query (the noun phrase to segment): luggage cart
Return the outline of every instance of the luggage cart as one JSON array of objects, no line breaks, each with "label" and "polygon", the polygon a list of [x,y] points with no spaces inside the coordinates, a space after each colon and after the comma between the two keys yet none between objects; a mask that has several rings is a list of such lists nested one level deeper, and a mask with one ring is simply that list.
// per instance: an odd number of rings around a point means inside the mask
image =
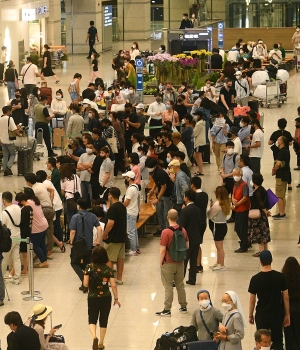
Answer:
[{"label": "luggage cart", "polygon": [[40,158],[44,156],[44,152],[40,152],[37,150],[43,148],[43,130],[42,128],[38,128],[36,134],[36,146],[33,155],[33,159],[40,160]]},{"label": "luggage cart", "polygon": [[266,96],[265,100],[259,100],[259,103],[260,107],[264,107],[264,103],[265,101],[265,106],[268,110],[269,109],[272,101],[275,101],[277,105],[278,108],[281,108],[283,102],[280,96],[280,84],[282,84],[282,82],[281,80],[278,80],[274,81],[267,81],[265,86],[266,88]]},{"label": "luggage cart", "polygon": [[300,47],[295,47],[295,66],[296,72],[297,74],[300,66]]}]

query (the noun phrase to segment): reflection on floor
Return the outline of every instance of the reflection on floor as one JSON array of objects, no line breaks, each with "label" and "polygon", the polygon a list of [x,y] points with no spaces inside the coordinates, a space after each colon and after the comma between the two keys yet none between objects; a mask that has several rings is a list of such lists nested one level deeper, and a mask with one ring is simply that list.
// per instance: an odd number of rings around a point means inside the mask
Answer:
[{"label": "reflection on floor", "polygon": [[[204,272],[198,275],[196,286],[186,286],[188,305],[188,313],[183,315],[178,311],[179,307],[175,290],[172,317],[168,318],[155,317],[155,312],[163,309],[164,291],[161,281],[158,260],[159,240],[150,234],[140,239],[141,247],[141,256],[127,258],[124,273],[124,285],[118,287],[120,301],[122,305],[120,309],[112,308],[109,320],[108,331],[105,343],[106,349],[119,350],[132,349],[147,350],[154,349],[156,340],[163,332],[170,331],[180,325],[188,325],[194,309],[198,308],[196,293],[201,288],[208,289],[211,293],[214,306],[221,308],[221,295],[227,290],[233,290],[237,292],[242,302],[246,316],[248,311],[248,286],[251,276],[260,270],[259,260],[251,255],[256,251],[238,255],[232,252],[238,247],[237,238],[231,223],[225,241],[225,259],[226,271],[212,272],[209,266],[215,262],[215,249],[210,230],[206,231],[202,247]],[[90,350],[92,342],[88,328],[86,295],[79,291],[80,282],[70,266],[69,252],[71,247],[67,246],[67,251],[63,255],[57,247],[53,259],[49,263],[49,270],[35,270],[35,289],[40,291],[43,298],[42,303],[53,306],[53,325],[63,323],[60,331],[65,337],[70,350]],[[274,269],[280,270],[288,256],[298,256],[299,252],[296,245],[298,237],[297,208],[300,203],[297,187],[299,172],[293,172],[293,190],[287,193],[287,219],[283,221],[270,221],[272,241],[269,246],[274,256]],[[287,131],[294,133],[294,120],[297,116],[296,109],[299,103],[298,87],[300,83],[300,74],[291,77],[288,83],[288,102],[280,109],[273,105],[270,110],[262,109],[264,113],[265,149],[262,161],[262,173],[265,179],[264,187],[274,189],[275,180],[270,174],[273,163],[271,151],[267,145],[267,141],[272,132],[277,129],[277,118],[286,117],[288,121]],[[36,303],[23,301],[21,291],[28,289],[28,278],[23,276],[20,285],[6,284],[10,298],[1,309],[0,334],[3,349],[6,348],[6,336],[9,330],[3,323],[3,317],[8,311],[15,310],[20,312],[24,320],[31,314],[33,307]],[[62,70],[56,70],[60,80],[59,86],[54,85],[54,80],[48,78],[49,84],[54,92],[59,87],[63,89],[65,101],[70,102],[67,90],[68,84],[75,72],[82,73],[81,90],[86,86],[91,74],[90,62],[83,56],[71,57]],[[213,155],[210,164],[204,167],[203,188],[212,198],[215,187],[221,183]],[[111,66],[112,52],[101,54],[99,67],[100,73],[105,81],[112,81],[113,73]],[[8,190],[15,191],[23,187],[24,178],[16,176],[3,178],[0,173],[0,191]],[[247,325],[243,342],[243,350],[254,349],[253,335],[256,327]],[[34,171],[45,169],[46,153],[44,158],[34,162]],[[1,86],[0,91],[1,107],[7,102],[6,87]],[[291,168],[296,165],[295,153],[291,151]],[[119,175],[116,184],[124,190],[123,182]],[[46,331],[50,330],[50,322],[47,322]],[[16,174],[16,164],[12,170]],[[274,207],[273,214],[277,212]],[[118,46],[113,51],[117,52]]]}]

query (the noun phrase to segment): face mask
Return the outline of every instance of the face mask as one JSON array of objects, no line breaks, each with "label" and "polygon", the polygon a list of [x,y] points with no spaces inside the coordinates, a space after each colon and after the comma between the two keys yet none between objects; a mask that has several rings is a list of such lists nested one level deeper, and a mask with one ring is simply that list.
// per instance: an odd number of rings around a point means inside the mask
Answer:
[{"label": "face mask", "polygon": [[298,27],[296,30],[298,33],[300,30]]},{"label": "face mask", "polygon": [[206,84],[206,86],[208,89],[211,85],[212,84]]},{"label": "face mask", "polygon": [[136,47],[136,45],[131,46],[133,47],[134,50]]},{"label": "face mask", "polygon": [[169,110],[170,109],[170,105],[166,105],[166,110]]},{"label": "face mask", "polygon": [[156,98],[156,102],[159,103],[161,103],[162,99],[161,101],[161,98]]},{"label": "face mask", "polygon": [[93,152],[94,151],[90,148],[86,148],[87,155],[88,154],[92,154]]},{"label": "face mask", "polygon": [[153,174],[154,168],[147,168],[150,175],[152,172]]},{"label": "face mask", "polygon": [[61,95],[56,95],[56,99],[60,100],[62,97]]},{"label": "face mask", "polygon": [[232,133],[227,133],[227,138],[230,139],[232,138]]},{"label": "face mask", "polygon": [[210,300],[200,300],[199,303],[200,307],[204,309],[206,309],[210,303]]},{"label": "face mask", "polygon": [[229,148],[228,150],[227,148],[227,153],[228,155],[232,155],[234,153],[234,149],[233,148]]},{"label": "face mask", "polygon": [[264,346],[260,346],[260,349],[263,350],[270,350],[271,348],[271,346],[265,347]]},{"label": "face mask", "polygon": [[103,90],[98,90],[101,95],[103,92]]},{"label": "face mask", "polygon": [[232,307],[232,305],[231,304],[223,303],[222,304],[222,308],[223,306],[224,310],[229,311]]},{"label": "face mask", "polygon": [[300,129],[300,125],[295,125],[295,128]]},{"label": "face mask", "polygon": [[111,121],[112,121],[112,117],[107,118]]},{"label": "face mask", "polygon": [[240,50],[240,54],[243,54],[245,52],[242,50]]},{"label": "face mask", "polygon": [[233,177],[235,182],[239,182],[241,180],[241,176],[235,176]]},{"label": "face mask", "polygon": [[275,143],[276,147],[279,147],[279,144],[277,140]]},{"label": "face mask", "polygon": [[92,118],[92,113],[88,113],[88,117],[91,118]]},{"label": "face mask", "polygon": [[40,94],[40,90],[38,90],[38,94]]},{"label": "face mask", "polygon": [[129,94],[132,94],[130,95],[134,94],[134,91],[133,90],[129,90]]},{"label": "face mask", "polygon": [[140,153],[142,152],[137,152],[137,153],[140,158],[142,154]]},{"label": "face mask", "polygon": [[167,163],[170,163],[171,159],[167,157],[166,160]]},{"label": "face mask", "polygon": [[72,149],[72,145],[68,145],[68,148],[71,149]]},{"label": "face mask", "polygon": [[80,210],[80,208],[78,204],[77,206],[77,210]]},{"label": "face mask", "polygon": [[130,169],[134,168],[132,167],[134,166],[130,165]]},{"label": "face mask", "polygon": [[250,182],[250,186],[253,186],[254,185],[252,179]]},{"label": "face mask", "polygon": [[240,121],[239,125],[242,129],[244,126],[245,125],[241,122]]},{"label": "face mask", "polygon": [[125,110],[126,115],[127,114],[130,114],[131,111],[129,110]]},{"label": "face mask", "polygon": [[86,108],[90,105],[87,104],[83,104],[83,107]]},{"label": "face mask", "polygon": [[159,50],[160,51],[163,49],[160,47]]},{"label": "face mask", "polygon": [[185,20],[185,17],[183,17],[183,20]]}]

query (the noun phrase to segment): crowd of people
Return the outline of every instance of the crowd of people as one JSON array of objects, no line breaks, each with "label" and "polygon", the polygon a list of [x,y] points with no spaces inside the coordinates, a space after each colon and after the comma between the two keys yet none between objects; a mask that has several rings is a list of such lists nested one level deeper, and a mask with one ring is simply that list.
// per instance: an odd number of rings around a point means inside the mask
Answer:
[{"label": "crowd of people", "polygon": [[[4,176],[12,176],[12,167],[16,153],[14,139],[22,133],[22,125],[28,126],[30,117],[35,130],[42,127],[44,140],[48,151],[47,169],[24,174],[26,186],[15,195],[8,191],[2,192],[3,211],[1,223],[9,228],[14,239],[10,251],[1,253],[0,306],[4,305],[4,279],[18,285],[21,275],[28,275],[28,261],[25,243],[17,241],[29,237],[38,260],[34,268],[48,268],[53,257],[54,244],[65,254],[67,242],[71,248],[71,266],[81,282],[78,290],[88,294],[89,325],[93,340],[93,349],[104,349],[104,340],[112,301],[111,288],[115,305],[120,306],[117,286],[122,286],[125,255],[138,257],[143,253],[140,248],[137,226],[141,204],[149,202],[156,211],[159,227],[153,235],[160,238],[159,262],[161,267],[161,277],[165,292],[164,310],[156,312],[156,316],[171,316],[174,285],[177,290],[181,313],[187,313],[187,304],[184,279],[187,274],[186,285],[196,285],[198,273],[203,273],[201,244],[207,227],[211,230],[217,252],[216,261],[211,267],[214,272],[226,271],[224,244],[229,224],[233,223],[240,243],[234,253],[247,253],[253,244],[258,244],[258,251],[252,256],[260,259],[262,271],[250,280],[249,323],[254,324],[254,308],[257,300],[255,322],[258,330],[255,335],[256,349],[269,349],[272,340],[274,350],[282,350],[282,323],[284,327],[287,349],[296,349],[299,344],[297,313],[299,309],[299,264],[294,257],[287,258],[281,274],[271,268],[272,256],[268,248],[271,237],[268,219],[270,206],[261,169],[265,137],[258,113],[252,110],[234,122],[226,115],[233,103],[247,96],[238,96],[238,71],[232,77],[236,88],[228,78],[218,100],[210,79],[200,93],[184,81],[178,89],[169,81],[158,84],[155,100],[148,107],[143,104],[135,90],[135,71],[130,59],[134,60],[139,54],[138,42],[134,42],[128,58],[122,49],[112,62],[118,77],[107,90],[97,74],[96,52],[91,52],[93,70],[92,81],[81,93],[80,86],[82,75],[76,72],[69,86],[71,103],[68,109],[61,89],[57,90],[49,109],[47,96],[41,95],[39,88],[26,85],[24,89],[10,91],[11,104],[2,108],[3,115],[0,119],[0,136],[2,145]],[[227,291],[221,296],[224,314],[211,304],[209,291],[202,289],[196,294],[201,309],[194,312],[191,323],[198,331],[199,340],[213,339],[220,342],[220,348],[239,350],[247,321],[237,294],[233,291]],[[292,143],[297,156],[296,170],[300,170],[300,117],[295,119],[296,125],[294,137],[286,130],[287,122],[284,118],[278,120],[278,129],[269,137],[268,144],[272,146],[274,165],[270,170],[277,180],[275,186],[278,199],[278,214],[271,216],[275,220],[285,220],[286,190],[291,190],[290,150]],[[36,317],[29,324],[38,333],[41,350],[51,348],[49,340],[56,331],[52,328],[44,338],[45,321],[52,308],[39,305],[33,312]],[[215,190],[215,201],[201,189],[206,160],[215,153],[216,173],[221,179]],[[60,118],[69,137],[67,147],[59,157],[54,153],[49,125],[54,127]],[[11,335],[12,343],[16,342],[23,327],[20,315],[9,313],[4,320],[15,334]],[[124,197],[115,182],[120,173],[124,179],[125,191]],[[179,237],[183,254],[179,254],[173,237]],[[149,136],[144,135],[147,122],[149,126]],[[99,318],[100,336],[97,336],[97,322]],[[27,336],[38,338],[31,332]]]}]

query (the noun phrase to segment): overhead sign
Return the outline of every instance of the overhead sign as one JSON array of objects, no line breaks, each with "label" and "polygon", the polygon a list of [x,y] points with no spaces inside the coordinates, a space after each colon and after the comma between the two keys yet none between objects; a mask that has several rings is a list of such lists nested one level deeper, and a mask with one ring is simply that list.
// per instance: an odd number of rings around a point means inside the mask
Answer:
[{"label": "overhead sign", "polygon": [[136,59],[136,72],[139,73],[143,73],[144,64],[143,59]]},{"label": "overhead sign", "polygon": [[36,9],[37,15],[43,15],[47,13],[48,11],[48,10],[47,6],[42,6],[40,7],[39,7]]},{"label": "overhead sign", "polygon": [[36,18],[36,13],[35,9],[22,9],[22,21],[34,21]]},{"label": "overhead sign", "polygon": [[104,27],[111,26],[112,26],[112,5],[111,5],[104,6],[103,10],[104,16]]},{"label": "overhead sign", "polygon": [[222,49],[224,48],[224,24],[223,22],[219,22],[218,25],[218,47]]},{"label": "overhead sign", "polygon": [[142,92],[143,90],[143,83],[144,79],[143,77],[143,73],[136,73],[136,91]]}]

